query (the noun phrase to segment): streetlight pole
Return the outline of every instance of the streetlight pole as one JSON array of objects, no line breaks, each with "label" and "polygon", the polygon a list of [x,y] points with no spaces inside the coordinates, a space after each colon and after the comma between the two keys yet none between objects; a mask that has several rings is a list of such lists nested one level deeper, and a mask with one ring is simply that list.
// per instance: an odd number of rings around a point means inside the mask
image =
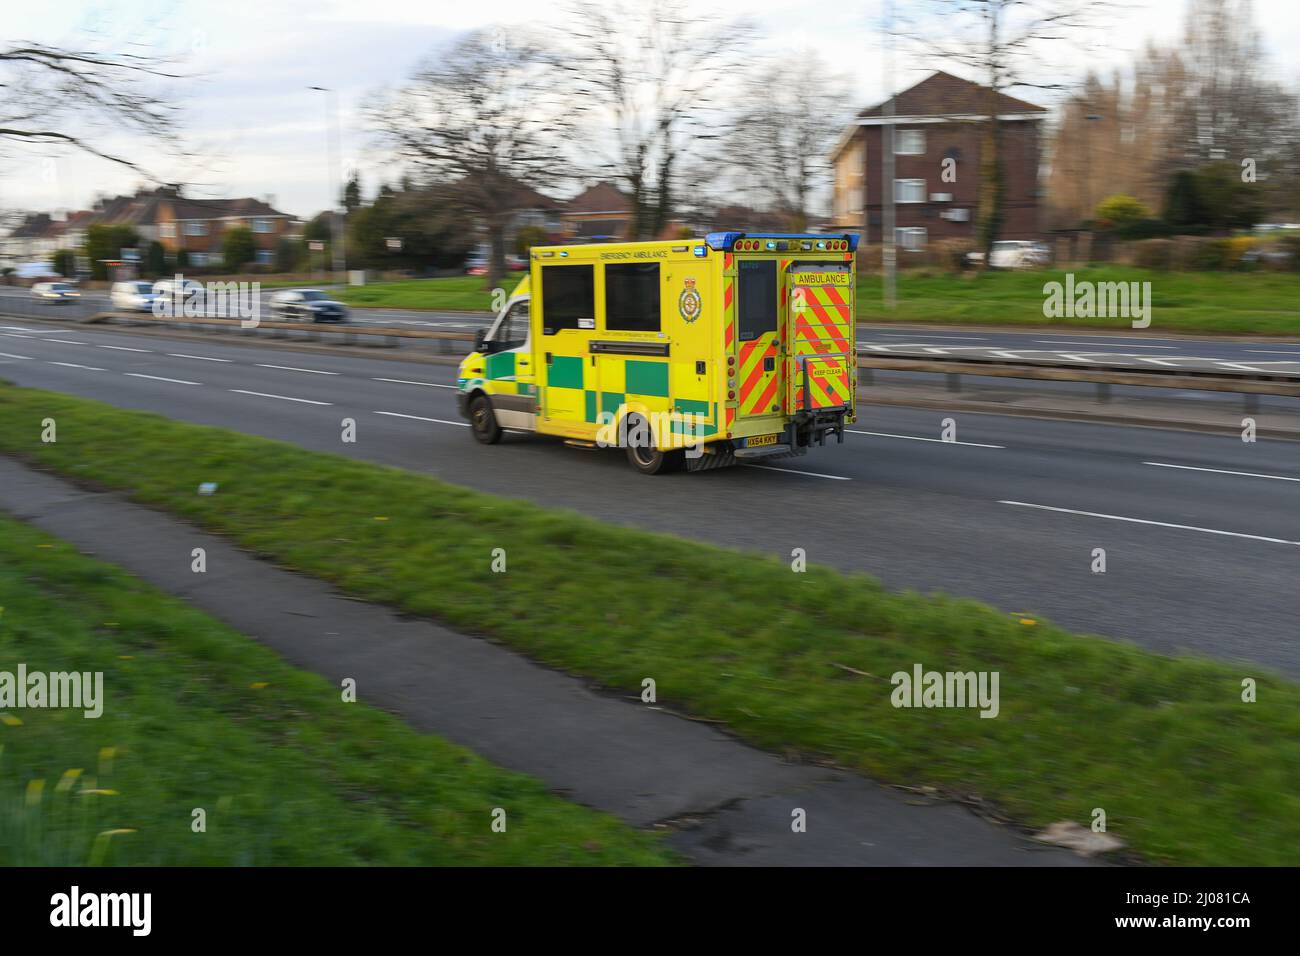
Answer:
[{"label": "streetlight pole", "polygon": [[346,267],[343,234],[343,213],[339,192],[342,188],[338,165],[340,131],[338,117],[337,93],[334,89],[311,85],[310,90],[327,93],[327,110],[326,115],[328,176],[331,182],[330,195],[332,260],[336,284],[343,284]]},{"label": "streetlight pole", "polygon": [[885,0],[885,26],[883,66],[886,98],[882,110],[882,253],[883,290],[884,306],[892,311],[896,305],[896,253],[894,159],[895,139],[892,63],[892,2]]}]

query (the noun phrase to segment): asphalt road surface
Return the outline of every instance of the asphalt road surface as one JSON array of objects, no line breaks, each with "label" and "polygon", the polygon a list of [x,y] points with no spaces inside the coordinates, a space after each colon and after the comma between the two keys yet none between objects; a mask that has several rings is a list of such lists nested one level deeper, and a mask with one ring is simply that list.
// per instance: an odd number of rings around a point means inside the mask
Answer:
[{"label": "asphalt road surface", "polygon": [[[1073,629],[1131,640],[1155,650],[1263,663],[1300,677],[1300,649],[1295,626],[1300,608],[1300,443],[1258,442],[1187,432],[866,406],[845,443],[771,465],[648,478],[634,473],[617,450],[580,451],[540,436],[512,435],[496,447],[479,446],[455,412],[454,368],[344,355],[309,354],[275,346],[183,340],[89,327],[57,329],[0,319],[0,378],[393,465],[490,492],[573,509],[598,518],[788,558],[793,547],[804,548],[812,561],[879,576],[888,586],[980,598],[1011,613],[1042,615]],[[357,419],[357,444],[340,443],[340,419]],[[942,418],[956,418],[957,442],[939,440]],[[1095,548],[1106,549],[1107,573],[1091,573]]]}]

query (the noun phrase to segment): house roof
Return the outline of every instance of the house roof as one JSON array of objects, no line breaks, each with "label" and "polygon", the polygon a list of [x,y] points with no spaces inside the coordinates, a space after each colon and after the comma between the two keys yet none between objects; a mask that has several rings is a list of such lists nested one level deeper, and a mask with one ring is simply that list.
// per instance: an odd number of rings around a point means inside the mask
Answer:
[{"label": "house roof", "polygon": [[584,214],[614,212],[627,213],[631,211],[632,204],[630,198],[612,183],[601,181],[590,186],[565,204],[564,209],[565,214]]},{"label": "house roof", "polygon": [[[893,97],[894,113],[896,117],[919,116],[971,115],[987,115],[989,111],[988,95],[989,88],[942,71],[937,71],[925,79]],[[996,96],[998,115],[1020,113],[1047,113],[1046,109],[1000,92]],[[882,116],[884,105],[890,101],[886,100],[860,112],[857,118],[862,119]]]}]

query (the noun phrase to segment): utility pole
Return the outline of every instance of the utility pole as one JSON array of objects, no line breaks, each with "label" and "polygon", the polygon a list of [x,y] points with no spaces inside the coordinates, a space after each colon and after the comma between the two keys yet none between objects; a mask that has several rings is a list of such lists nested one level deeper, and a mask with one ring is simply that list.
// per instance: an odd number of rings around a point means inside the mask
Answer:
[{"label": "utility pole", "polygon": [[330,181],[331,240],[334,277],[335,284],[346,284],[343,219],[344,213],[341,196],[342,185],[338,167],[340,131],[338,117],[337,93],[334,89],[311,85],[310,90],[327,93],[327,109],[326,113],[328,174]]},{"label": "utility pole", "polygon": [[885,19],[883,69],[886,98],[882,110],[882,229],[881,233],[882,247],[883,294],[885,307],[893,310],[896,305],[896,278],[894,152],[894,114],[895,108],[893,90],[892,63],[893,56],[892,29],[892,0],[885,0],[884,13]]}]

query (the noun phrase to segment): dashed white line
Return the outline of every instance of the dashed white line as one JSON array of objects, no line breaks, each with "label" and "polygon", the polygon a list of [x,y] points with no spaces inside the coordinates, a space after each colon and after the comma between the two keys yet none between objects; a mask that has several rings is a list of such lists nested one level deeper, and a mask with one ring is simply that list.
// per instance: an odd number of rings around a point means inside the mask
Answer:
[{"label": "dashed white line", "polygon": [[27,334],[19,334],[15,332],[0,332],[0,334],[9,337],[13,337],[23,339],[29,339],[32,337]]},{"label": "dashed white line", "polygon": [[455,385],[407,380],[399,380],[387,378],[372,378],[373,381],[401,384],[403,384],[432,387],[439,387],[451,389],[457,389]]},{"label": "dashed white line", "polygon": [[414,415],[375,410],[374,414],[413,420],[451,425],[462,427],[470,427],[469,423],[439,419]]},{"label": "dashed white line", "polygon": [[743,467],[754,468],[804,476],[816,477],[835,480],[851,480],[849,477],[810,472],[748,463],[741,463]]},{"label": "dashed white line", "polygon": [[998,449],[1002,449],[1006,447],[998,445],[939,439],[924,437],[860,430],[846,429],[848,433],[880,437],[949,444]]},{"label": "dashed white line", "polygon": [[1188,530],[1204,533],[1300,547],[1300,542],[1265,536],[1144,519],[1078,510],[1017,501],[1001,500],[1000,504],[1038,509],[1053,512],[1113,520],[1122,522],[1169,528],[1179,530]]},{"label": "dashed white line", "polygon": [[[1097,343],[1091,341],[1046,340],[1033,340],[1037,343],[1042,344],[1069,345],[1093,345]],[[1139,345],[1128,343],[1126,348],[1155,349],[1161,349],[1170,350],[1178,348],[1174,346],[1154,345]]]},{"label": "dashed white line", "polygon": [[104,371],[106,369],[95,367],[80,365],[81,364],[54,361],[48,361],[48,364],[79,369]]},{"label": "dashed white line", "polygon": [[44,341],[62,344],[87,345],[87,343],[69,340],[64,340],[60,339],[43,337],[42,340]]},{"label": "dashed white line", "polygon": [[317,370],[295,367],[291,367],[260,363],[253,363],[258,367],[280,370],[284,370],[316,374],[333,375],[339,375],[339,372]]},{"label": "dashed white line", "polygon": [[1292,350],[1243,350],[1243,352],[1253,354],[1283,354],[1300,356],[1300,351]]},{"label": "dashed white line", "polygon": [[274,394],[238,389],[229,389],[232,393],[283,400],[322,406],[328,406],[334,404],[329,402],[311,400]]},{"label": "dashed white line", "polygon": [[142,353],[148,353],[152,350],[147,349],[108,345],[100,344],[95,346],[97,347],[106,349]]},{"label": "dashed white line", "polygon": [[1300,477],[1285,476],[1208,468],[1151,461],[1144,461],[1143,464],[1152,466],[1209,473],[1289,481],[1300,482]]},{"label": "dashed white line", "polygon": [[185,385],[195,386],[202,385],[202,383],[185,380],[176,379],[140,373],[129,373],[122,373],[127,376]]},{"label": "dashed white line", "polygon": [[33,360],[32,357],[8,353],[0,352],[0,357],[22,360]]},{"label": "dashed white line", "polygon": [[175,357],[196,360],[224,363],[230,363],[234,360],[219,358],[201,356],[179,353],[165,353],[170,357]]}]

